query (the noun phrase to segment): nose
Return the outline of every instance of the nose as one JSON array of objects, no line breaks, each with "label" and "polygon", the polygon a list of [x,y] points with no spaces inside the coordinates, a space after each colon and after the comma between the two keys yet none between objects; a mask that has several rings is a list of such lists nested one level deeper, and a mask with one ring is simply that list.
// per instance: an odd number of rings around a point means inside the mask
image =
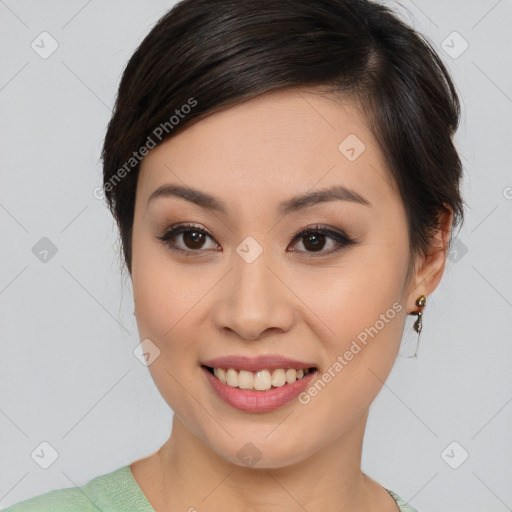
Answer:
[{"label": "nose", "polygon": [[215,321],[218,329],[237,333],[239,337],[249,340],[260,339],[267,334],[285,332],[291,329],[294,319],[293,302],[294,296],[287,286],[279,271],[270,259],[264,250],[255,260],[249,263],[237,253],[233,252],[233,267],[226,278],[215,309]]}]

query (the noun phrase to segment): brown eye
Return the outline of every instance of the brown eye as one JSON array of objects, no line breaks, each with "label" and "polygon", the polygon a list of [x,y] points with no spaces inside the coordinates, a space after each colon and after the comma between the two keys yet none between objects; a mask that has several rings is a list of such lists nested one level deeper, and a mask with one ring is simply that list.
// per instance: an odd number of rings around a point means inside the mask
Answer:
[{"label": "brown eye", "polygon": [[326,237],[322,234],[309,234],[303,237],[303,244],[305,248],[309,251],[317,251],[321,250],[324,246],[326,241]]},{"label": "brown eye", "polygon": [[183,239],[184,244],[190,249],[200,249],[204,243],[205,235],[198,231],[186,231],[182,233]]},{"label": "brown eye", "polygon": [[[357,244],[357,242],[353,240],[343,233],[317,225],[317,226],[306,228],[297,234],[292,239],[292,243],[296,240],[302,243],[304,250],[293,249],[293,251],[299,252],[310,253],[310,255],[317,256],[317,255],[313,253],[318,253],[318,256],[327,255],[336,252],[342,248]],[[323,251],[326,246],[331,246],[330,249]]]},{"label": "brown eye", "polygon": [[[169,248],[176,251],[190,255],[201,255],[202,253],[215,251],[220,252],[223,251],[210,234],[200,227],[190,224],[182,224],[173,227],[166,232],[161,236],[155,237],[160,240]],[[292,251],[316,256],[329,255],[338,251],[342,248],[357,244],[357,242],[353,240],[343,233],[319,226],[305,228],[292,238],[292,242],[298,241],[294,245],[302,245],[305,249],[292,249]],[[210,247],[208,247],[208,241],[210,241]],[[329,250],[324,250],[327,246]]]},{"label": "brown eye", "polygon": [[218,246],[211,236],[205,230],[193,225],[187,224],[185,225],[178,225],[169,230],[164,235],[156,237],[160,240],[164,242],[166,246],[174,250],[185,252],[204,252],[203,250],[206,242],[210,239],[213,243],[213,247],[207,248],[207,250],[218,249]]}]

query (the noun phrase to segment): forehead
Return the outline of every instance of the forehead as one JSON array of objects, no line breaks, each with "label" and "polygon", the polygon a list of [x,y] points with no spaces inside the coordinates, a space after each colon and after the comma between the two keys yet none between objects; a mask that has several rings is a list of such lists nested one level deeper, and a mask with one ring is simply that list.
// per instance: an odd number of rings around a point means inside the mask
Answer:
[{"label": "forehead", "polygon": [[167,140],[151,151],[142,161],[137,190],[138,199],[146,203],[150,194],[162,184],[172,183],[211,192],[239,211],[249,202],[279,202],[292,195],[337,184],[353,189],[374,203],[396,200],[396,192],[391,178],[384,164],[384,159],[360,112],[352,102],[338,99],[307,90],[290,89],[269,93],[211,115],[191,125],[178,135]]}]

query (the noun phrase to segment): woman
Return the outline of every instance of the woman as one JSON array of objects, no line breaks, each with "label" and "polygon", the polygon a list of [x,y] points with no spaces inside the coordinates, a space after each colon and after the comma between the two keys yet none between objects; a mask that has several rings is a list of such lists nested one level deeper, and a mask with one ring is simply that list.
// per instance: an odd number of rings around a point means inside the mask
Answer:
[{"label": "woman", "polygon": [[124,259],[133,284],[135,311],[144,359],[160,392],[174,412],[171,436],[156,453],[92,480],[81,488],[55,490],[12,506],[7,511],[69,511],[285,510],[373,512],[414,511],[397,493],[380,485],[361,471],[361,452],[368,411],[395,363],[407,315],[415,315],[417,335],[421,332],[424,308],[442,278],[452,230],[463,219],[463,204],[459,188],[462,166],[452,140],[459,121],[459,100],[447,71],[431,46],[385,7],[366,0],[294,0],[271,2],[260,0],[183,0],[161,18],[133,55],[124,72],[103,148],[105,196],[119,227]]}]

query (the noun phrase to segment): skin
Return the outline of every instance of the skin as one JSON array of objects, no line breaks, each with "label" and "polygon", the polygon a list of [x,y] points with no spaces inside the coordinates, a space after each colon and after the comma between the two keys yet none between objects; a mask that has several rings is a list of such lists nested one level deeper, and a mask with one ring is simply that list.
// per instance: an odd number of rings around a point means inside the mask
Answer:
[{"label": "skin", "polygon": [[[382,486],[361,471],[362,444],[369,408],[395,363],[407,314],[417,309],[414,302],[422,293],[429,297],[442,278],[452,218],[451,210],[440,218],[439,231],[430,250],[417,259],[415,272],[406,280],[410,256],[406,212],[379,148],[354,104],[308,90],[291,89],[272,92],[204,118],[152,150],[141,163],[134,214],[132,276],[136,318],[141,339],[151,339],[161,353],[148,368],[160,392],[174,413],[172,434],[155,454],[130,464],[133,475],[153,507],[160,512],[195,509],[201,511],[338,511],[397,512],[398,506]],[[402,308],[308,404],[292,402],[270,413],[246,413],[230,407],[214,393],[199,367],[200,361],[223,355],[279,354],[318,365],[320,375],[342,355],[361,331],[372,325],[396,302]],[[340,183],[367,198],[371,206],[336,199],[283,215],[276,211],[278,203],[293,196]],[[153,190],[166,183],[186,185],[211,194],[226,204],[227,214],[213,212],[180,198],[166,197],[147,202]],[[289,240],[303,228],[317,224],[345,233],[358,242],[329,254],[338,244],[328,236],[319,253],[303,238]],[[188,256],[168,248],[158,237],[176,223],[190,222],[212,234],[195,246],[178,234],[174,241],[179,248],[197,253]],[[355,161],[349,161],[337,147],[350,134],[355,134],[367,147]],[[250,235],[264,250],[250,265],[235,250]],[[236,454],[248,441],[257,447],[262,457],[253,468],[243,465]]]}]

